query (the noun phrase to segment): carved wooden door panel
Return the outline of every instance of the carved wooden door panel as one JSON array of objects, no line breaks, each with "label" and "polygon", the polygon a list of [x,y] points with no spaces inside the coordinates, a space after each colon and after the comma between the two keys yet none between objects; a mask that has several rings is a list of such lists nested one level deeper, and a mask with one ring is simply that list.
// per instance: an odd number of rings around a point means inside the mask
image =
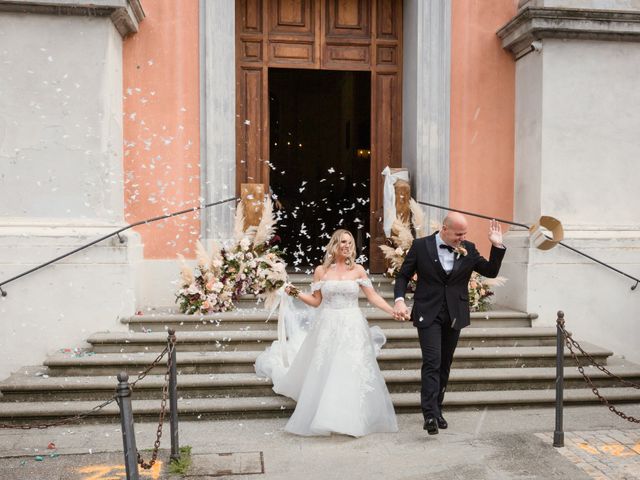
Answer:
[{"label": "carved wooden door panel", "polygon": [[371,72],[371,222],[370,269],[375,272],[383,271],[383,258],[377,246],[385,240],[382,230],[382,181],[381,172],[385,166],[401,167],[402,0],[237,0],[236,5],[236,72],[237,92],[236,97],[237,185],[248,182],[269,183],[269,151],[268,68],[301,68],[331,70],[362,70]]}]

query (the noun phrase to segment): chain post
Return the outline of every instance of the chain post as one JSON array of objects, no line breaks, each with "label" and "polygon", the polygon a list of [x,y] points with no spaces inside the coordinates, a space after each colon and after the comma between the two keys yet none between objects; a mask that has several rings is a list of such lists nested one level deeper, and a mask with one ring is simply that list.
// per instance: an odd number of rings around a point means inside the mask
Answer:
[{"label": "chain post", "polygon": [[555,412],[555,427],[553,445],[555,447],[564,447],[563,414],[563,400],[564,378],[564,347],[565,343],[564,328],[565,323],[563,311],[557,311],[557,336],[556,367],[556,389]]},{"label": "chain post", "polygon": [[126,472],[127,480],[139,480],[137,458],[137,450],[136,446],[134,424],[131,401],[131,389],[128,382],[129,377],[126,372],[121,372],[117,377],[119,382],[116,391],[120,413],[124,452]]},{"label": "chain post", "polygon": [[176,344],[175,329],[168,329],[168,343],[169,351],[168,360],[170,363],[169,386],[170,417],[171,452],[170,457],[171,461],[177,461],[180,459],[179,444],[178,421],[178,405],[177,382],[177,365],[175,344]]}]

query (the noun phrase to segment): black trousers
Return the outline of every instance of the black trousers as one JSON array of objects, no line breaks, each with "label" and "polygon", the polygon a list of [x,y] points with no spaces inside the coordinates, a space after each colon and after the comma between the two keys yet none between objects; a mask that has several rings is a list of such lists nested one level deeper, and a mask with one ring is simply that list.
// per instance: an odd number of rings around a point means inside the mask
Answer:
[{"label": "black trousers", "polygon": [[441,409],[448,380],[454,352],[458,342],[460,330],[451,328],[451,320],[445,304],[434,321],[429,327],[418,329],[419,341],[422,352],[421,385],[421,407],[425,419],[430,416],[437,416],[441,414]]}]

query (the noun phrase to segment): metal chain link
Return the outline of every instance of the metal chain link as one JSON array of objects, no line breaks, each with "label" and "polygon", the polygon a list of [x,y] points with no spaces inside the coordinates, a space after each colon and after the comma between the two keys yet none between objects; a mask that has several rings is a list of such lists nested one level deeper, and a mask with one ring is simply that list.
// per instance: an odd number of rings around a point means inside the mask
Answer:
[{"label": "metal chain link", "polygon": [[582,354],[589,359],[596,368],[611,377],[619,379],[622,382],[635,388],[640,388],[637,384],[627,381],[612,373],[602,366],[597,363],[594,358],[581,347],[578,342],[573,339],[570,333],[565,330],[564,324],[558,323],[558,326],[564,335],[565,343],[576,363],[579,371],[591,389],[595,396],[597,396],[601,403],[607,407],[610,411],[625,420],[635,423],[640,423],[640,419],[630,416],[619,410],[604,397],[600,392],[584,369],[573,347],[579,350]]},{"label": "metal chain link", "polygon": [[117,400],[117,396],[115,396],[96,406],[90,410],[73,416],[49,422],[43,423],[19,424],[10,424],[0,423],[0,429],[19,429],[23,430],[36,429],[42,429],[74,423],[88,416],[93,414]]},{"label": "metal chain link", "polygon": [[137,461],[141,468],[146,469],[151,469],[156,462],[161,440],[164,419],[166,411],[166,404],[168,396],[170,369],[172,365],[172,355],[175,348],[175,336],[171,335],[168,340],[168,345],[156,361],[166,353],[168,353],[167,366],[164,382],[162,389],[162,397],[159,417],[159,421],[156,433],[156,438],[150,461],[146,463],[139,451],[137,453]]},{"label": "metal chain link", "polygon": [[129,385],[132,390],[139,381],[146,377],[149,372],[155,367],[157,366],[164,356],[166,354],[169,352],[169,343],[150,365],[144,370],[139,374],[135,381],[131,382]]}]

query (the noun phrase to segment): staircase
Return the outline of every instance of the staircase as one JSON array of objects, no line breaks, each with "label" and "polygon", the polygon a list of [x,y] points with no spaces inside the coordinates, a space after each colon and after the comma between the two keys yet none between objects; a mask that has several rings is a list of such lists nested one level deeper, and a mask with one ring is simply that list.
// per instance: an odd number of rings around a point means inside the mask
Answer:
[{"label": "staircase", "polygon": [[[203,418],[225,416],[272,416],[289,415],[295,404],[290,400],[272,393],[270,381],[255,377],[253,364],[258,354],[276,338],[276,318],[267,321],[267,312],[256,306],[254,298],[242,298],[237,311],[207,316],[195,316],[157,312],[120,319],[128,328],[128,332],[98,332],[86,339],[90,347],[79,355],[61,352],[48,357],[42,366],[25,367],[0,383],[0,422],[38,420],[72,415],[89,410],[114,395],[117,373],[126,369],[132,379],[145,367],[153,361],[166,344],[168,327],[176,330],[177,342],[179,405],[181,418]],[[537,315],[502,309],[484,313],[473,313],[471,326],[463,330],[455,356],[445,403],[447,408],[483,408],[489,406],[522,406],[553,405],[555,398],[555,328],[532,327],[531,322]],[[419,411],[420,369],[421,357],[415,328],[409,323],[396,322],[368,304],[362,296],[361,305],[369,323],[383,327],[388,340],[378,359],[397,411]],[[165,367],[160,366],[135,386],[133,406],[136,417],[157,418]],[[565,404],[593,403],[598,401],[579,374],[569,354],[565,351]],[[600,364],[607,364],[611,372],[627,380],[640,383],[640,367],[613,357],[612,352],[601,347],[581,342],[586,351]],[[640,390],[627,387],[589,366],[594,382],[612,403],[640,402]],[[385,277],[374,276],[374,285],[388,301],[393,302],[392,284]],[[113,402],[90,418],[114,420],[118,414],[118,407]],[[293,275],[293,283],[305,288],[311,279],[307,276]]]}]

